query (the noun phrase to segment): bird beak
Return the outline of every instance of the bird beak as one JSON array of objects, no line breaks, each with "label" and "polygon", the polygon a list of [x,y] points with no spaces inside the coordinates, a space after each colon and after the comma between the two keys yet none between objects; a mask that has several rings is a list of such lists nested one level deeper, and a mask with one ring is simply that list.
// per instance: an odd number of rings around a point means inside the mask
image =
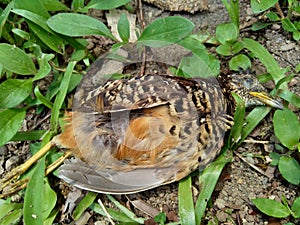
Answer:
[{"label": "bird beak", "polygon": [[250,92],[250,96],[251,95],[257,98],[263,103],[268,106],[279,109],[283,109],[283,107],[282,102],[269,96],[267,93],[261,92]]}]

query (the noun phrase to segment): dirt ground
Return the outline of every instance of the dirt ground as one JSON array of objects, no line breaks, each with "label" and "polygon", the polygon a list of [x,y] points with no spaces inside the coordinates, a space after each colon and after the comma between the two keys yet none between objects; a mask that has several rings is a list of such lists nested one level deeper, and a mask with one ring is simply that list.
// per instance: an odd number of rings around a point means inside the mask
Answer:
[{"label": "dirt ground", "polygon": [[[259,165],[264,163],[260,157],[248,157],[247,152],[257,156],[267,155],[275,149],[275,144],[279,143],[274,134],[272,126],[272,112],[268,118],[261,123],[237,151],[241,155],[250,162],[246,164],[239,156],[235,155],[232,163],[226,166],[213,195],[212,207],[208,208],[203,224],[219,222],[219,224],[243,224],[247,225],[282,224],[289,222],[300,223],[300,221],[292,218],[280,219],[271,218],[260,213],[249,200],[260,197],[269,198],[280,200],[284,195],[290,204],[300,193],[299,188],[290,184],[282,179],[277,169],[267,165],[264,169],[271,175],[268,177],[251,168],[249,164]],[[293,40],[290,33],[283,32],[280,25],[275,24],[259,32],[252,32],[250,28],[251,24],[258,20],[258,16],[252,14],[248,1],[241,1],[241,36],[248,37],[258,41],[270,51],[281,67],[289,67],[294,68],[300,61],[300,43]],[[172,15],[180,15],[192,20],[196,26],[196,31],[205,31],[214,32],[216,25],[224,22],[229,21],[225,8],[220,1],[209,1],[207,10],[193,14],[182,12],[172,12],[162,10],[147,3],[143,3],[144,19],[146,25],[155,19]],[[142,200],[153,208],[154,212],[162,211],[167,212],[175,221],[178,215],[177,194],[177,182],[131,196],[133,198]],[[1,174],[27,159],[29,150],[28,143],[18,142],[0,148],[0,174]],[[75,204],[86,192],[73,187],[67,186],[69,194],[59,201],[63,204],[60,219],[60,224],[71,224],[75,222],[69,217]],[[76,224],[109,224],[109,220],[88,210]],[[23,127],[29,127],[37,121],[46,129],[48,115],[35,115],[34,112],[29,112]],[[96,55],[104,52],[112,42],[99,38],[90,42],[102,42],[101,48],[91,45]],[[290,89],[300,96],[300,77],[298,73],[290,84]],[[264,68],[257,62],[253,68],[258,74],[264,72]],[[199,192],[196,178],[193,184],[193,192],[196,198]],[[143,211],[132,207],[136,215],[147,216]],[[105,205],[110,206],[111,204],[104,195],[99,195]],[[61,181],[56,188],[65,190],[66,184]],[[124,196],[120,196],[120,201],[125,203],[128,201]],[[267,87],[272,88],[273,83],[267,83]]]}]

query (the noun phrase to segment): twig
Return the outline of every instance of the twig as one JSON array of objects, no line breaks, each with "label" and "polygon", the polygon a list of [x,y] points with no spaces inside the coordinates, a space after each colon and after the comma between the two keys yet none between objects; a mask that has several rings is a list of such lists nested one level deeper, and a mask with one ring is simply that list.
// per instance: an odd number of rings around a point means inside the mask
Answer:
[{"label": "twig", "polygon": [[109,220],[112,225],[116,225],[115,224],[112,220],[110,215],[107,211],[101,200],[102,199],[98,199],[98,202],[100,206],[106,215],[106,216]]},{"label": "twig", "polygon": [[270,178],[266,173],[265,175],[265,172],[258,167],[249,162],[243,157],[238,153],[235,151],[234,153],[244,162],[254,169],[258,172],[267,177]]},{"label": "twig", "polygon": [[277,10],[279,14],[282,19],[285,17],[278,2],[275,4],[276,10]]}]

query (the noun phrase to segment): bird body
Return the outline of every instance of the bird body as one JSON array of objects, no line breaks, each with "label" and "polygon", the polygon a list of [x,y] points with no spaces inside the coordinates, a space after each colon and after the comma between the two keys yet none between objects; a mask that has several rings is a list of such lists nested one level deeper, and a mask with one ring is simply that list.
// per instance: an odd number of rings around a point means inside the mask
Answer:
[{"label": "bird body", "polygon": [[67,123],[64,132],[55,138],[53,142],[62,147],[71,149],[77,159],[68,160],[60,169],[59,176],[78,187],[98,192],[118,194],[123,193],[134,193],[179,180],[198,168],[203,169],[218,155],[222,147],[225,133],[233,124],[232,118],[227,111],[227,101],[217,79],[211,78],[207,79],[199,78],[191,79],[167,75],[150,75],[132,77],[127,79],[111,80],[89,93],[85,99],[81,101],[76,110],[66,116]]}]

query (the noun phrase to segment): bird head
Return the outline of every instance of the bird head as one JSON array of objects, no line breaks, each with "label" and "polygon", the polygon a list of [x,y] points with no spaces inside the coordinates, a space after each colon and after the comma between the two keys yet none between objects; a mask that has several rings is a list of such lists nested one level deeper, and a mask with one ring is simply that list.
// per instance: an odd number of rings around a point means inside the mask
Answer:
[{"label": "bird head", "polygon": [[263,86],[255,76],[251,74],[229,74],[231,75],[222,76],[222,83],[227,92],[233,92],[237,94],[242,98],[245,103],[245,106],[248,107],[259,106],[264,105],[279,109],[283,109],[283,106],[280,100],[275,98],[268,94]]}]

